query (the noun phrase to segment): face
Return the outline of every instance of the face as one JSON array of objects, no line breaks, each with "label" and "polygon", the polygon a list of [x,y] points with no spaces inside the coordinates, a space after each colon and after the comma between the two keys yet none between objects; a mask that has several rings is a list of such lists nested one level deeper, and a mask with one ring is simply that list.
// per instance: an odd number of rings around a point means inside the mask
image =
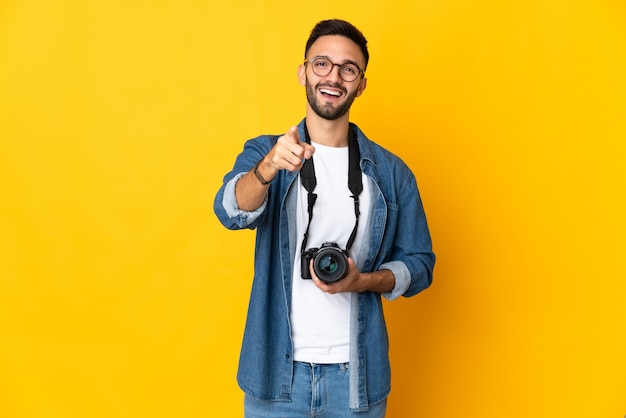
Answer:
[{"label": "face", "polygon": [[[329,74],[323,77],[314,74],[309,63],[301,65],[298,72],[300,83],[306,87],[307,100],[310,107],[318,116],[328,120],[335,120],[347,115],[350,108],[355,98],[361,95],[366,86],[366,80],[362,74],[358,76],[356,80],[349,82],[343,81],[339,75],[339,68],[335,66]],[[358,45],[348,38],[338,35],[331,35],[318,38],[308,51],[307,59],[319,56],[324,56],[330,59],[334,64],[343,64],[347,62],[356,63],[360,69],[365,68],[365,59]]]}]

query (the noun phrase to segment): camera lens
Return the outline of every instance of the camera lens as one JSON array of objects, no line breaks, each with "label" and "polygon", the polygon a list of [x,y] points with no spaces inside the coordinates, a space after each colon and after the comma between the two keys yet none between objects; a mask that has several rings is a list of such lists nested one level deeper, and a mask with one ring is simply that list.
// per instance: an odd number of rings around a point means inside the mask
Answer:
[{"label": "camera lens", "polygon": [[326,255],[320,259],[318,265],[320,270],[324,272],[324,274],[332,275],[337,269],[338,267],[337,263],[333,256],[334,255]]},{"label": "camera lens", "polygon": [[319,279],[327,283],[334,283],[344,278],[347,273],[347,258],[339,248],[334,243],[332,246],[325,244],[319,250],[315,256],[313,266],[315,273]]}]

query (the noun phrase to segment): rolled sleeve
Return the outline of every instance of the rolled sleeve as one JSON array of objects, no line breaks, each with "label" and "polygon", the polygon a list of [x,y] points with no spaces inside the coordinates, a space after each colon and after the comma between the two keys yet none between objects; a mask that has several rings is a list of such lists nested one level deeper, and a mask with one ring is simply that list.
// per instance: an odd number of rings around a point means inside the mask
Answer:
[{"label": "rolled sleeve", "polygon": [[381,294],[388,300],[393,300],[403,295],[408,289],[411,283],[411,274],[406,264],[400,261],[391,261],[381,265],[380,269],[390,270],[393,274],[395,278],[395,285],[391,292]]},{"label": "rolled sleeve", "polygon": [[239,173],[228,182],[225,186],[222,200],[222,204],[226,213],[238,226],[243,228],[248,227],[258,219],[264,211],[267,205],[268,198],[267,193],[264,200],[260,207],[253,211],[249,212],[241,210],[238,206],[235,193],[236,182],[247,173]]}]

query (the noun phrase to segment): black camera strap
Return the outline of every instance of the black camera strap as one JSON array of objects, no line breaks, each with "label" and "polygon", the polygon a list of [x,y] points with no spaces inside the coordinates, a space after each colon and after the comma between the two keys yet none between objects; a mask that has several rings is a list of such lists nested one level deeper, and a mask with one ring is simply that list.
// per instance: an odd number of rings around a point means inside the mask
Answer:
[{"label": "black camera strap", "polygon": [[[359,208],[359,196],[363,189],[362,180],[362,172],[360,168],[360,154],[356,134],[350,126],[348,137],[349,166],[348,171],[348,188],[352,194],[350,197],[354,199],[355,219],[356,217],[355,225],[346,246],[346,252],[348,252],[352,246],[356,237],[360,213]],[[307,192],[308,212],[308,222],[301,248],[301,252],[306,251],[309,230],[313,216],[313,209],[318,194],[313,193],[317,183],[315,174],[313,156],[305,161],[300,172],[301,183]],[[304,123],[305,141],[309,144],[311,143],[306,123]]]}]

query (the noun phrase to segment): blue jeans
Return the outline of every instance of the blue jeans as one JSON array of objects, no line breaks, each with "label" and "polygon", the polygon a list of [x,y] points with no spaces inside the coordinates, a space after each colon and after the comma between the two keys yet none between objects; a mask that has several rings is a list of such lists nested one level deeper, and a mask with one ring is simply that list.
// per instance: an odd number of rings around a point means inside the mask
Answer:
[{"label": "blue jeans", "polygon": [[384,418],[386,409],[386,400],[372,406],[365,412],[351,412],[349,406],[349,380],[348,363],[334,364],[314,364],[295,362],[291,402],[265,401],[255,399],[246,394],[244,402],[244,418],[309,418],[313,417],[326,418],[346,418],[350,417],[367,418]]}]

